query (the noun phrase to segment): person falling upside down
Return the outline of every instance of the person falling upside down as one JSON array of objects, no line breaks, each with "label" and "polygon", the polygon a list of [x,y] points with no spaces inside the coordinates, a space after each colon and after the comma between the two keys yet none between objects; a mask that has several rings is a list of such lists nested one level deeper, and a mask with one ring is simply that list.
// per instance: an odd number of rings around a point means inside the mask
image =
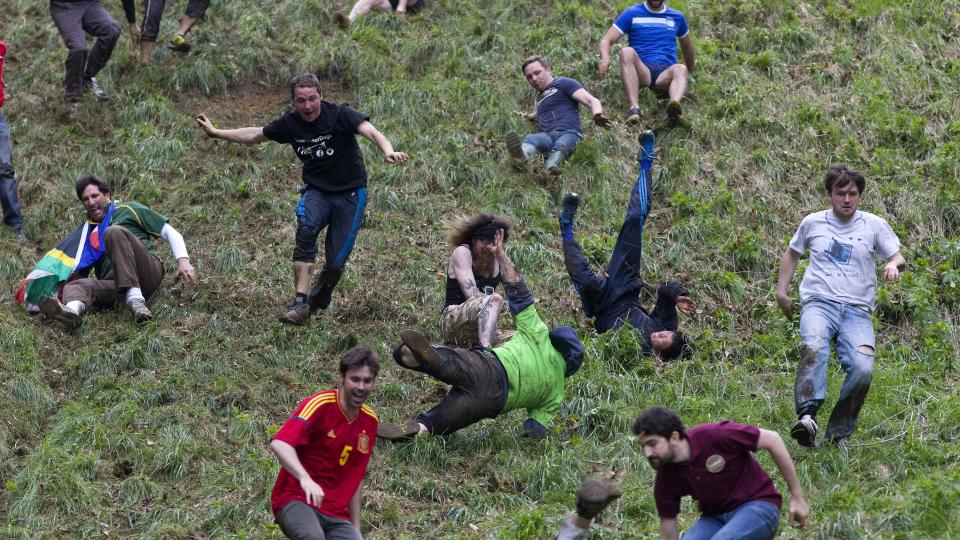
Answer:
[{"label": "person falling upside down", "polygon": [[450,434],[486,418],[493,418],[516,409],[527,409],[528,417],[522,426],[526,435],[535,439],[545,439],[548,425],[563,401],[565,378],[573,375],[583,363],[584,348],[572,328],[564,326],[550,330],[541,320],[534,305],[534,299],[521,276],[503,250],[503,230],[496,232],[495,252],[508,297],[508,303],[516,324],[516,334],[502,346],[488,349],[478,347],[468,350],[431,344],[424,336],[412,330],[401,331],[402,344],[394,350],[394,358],[401,367],[422,372],[452,386],[450,390],[437,406],[402,425],[381,423],[378,438],[395,441],[427,433],[442,435]]},{"label": "person falling upside down", "polygon": [[688,338],[678,330],[677,311],[687,314],[694,312],[695,305],[681,284],[674,282],[663,283],[659,288],[655,308],[650,314],[641,306],[638,294],[643,285],[636,275],[640,268],[644,222],[648,214],[652,184],[651,173],[655,139],[652,131],[644,131],[639,137],[641,148],[638,157],[640,168],[637,180],[632,190],[625,218],[607,268],[607,277],[602,277],[593,272],[574,236],[574,219],[580,200],[577,194],[569,193],[564,196],[559,217],[566,269],[580,297],[585,315],[594,318],[595,331],[602,333],[620,327],[627,321],[643,336],[645,352],[655,352],[667,360],[692,355],[693,350]]}]

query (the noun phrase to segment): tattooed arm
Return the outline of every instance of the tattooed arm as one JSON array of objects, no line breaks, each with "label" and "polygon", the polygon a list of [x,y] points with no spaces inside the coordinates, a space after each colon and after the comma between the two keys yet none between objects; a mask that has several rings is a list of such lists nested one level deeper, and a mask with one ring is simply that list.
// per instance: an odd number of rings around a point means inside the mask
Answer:
[{"label": "tattooed arm", "polygon": [[512,314],[516,315],[535,302],[533,297],[526,285],[521,274],[514,267],[512,262],[506,254],[503,248],[503,230],[501,229],[496,233],[495,244],[494,242],[496,256],[505,285],[508,297],[509,308]]},{"label": "tattooed arm", "polygon": [[473,258],[470,250],[466,245],[461,245],[456,248],[451,256],[448,267],[448,276],[457,280],[464,295],[468,299],[482,294],[476,286],[476,281],[473,269]]}]

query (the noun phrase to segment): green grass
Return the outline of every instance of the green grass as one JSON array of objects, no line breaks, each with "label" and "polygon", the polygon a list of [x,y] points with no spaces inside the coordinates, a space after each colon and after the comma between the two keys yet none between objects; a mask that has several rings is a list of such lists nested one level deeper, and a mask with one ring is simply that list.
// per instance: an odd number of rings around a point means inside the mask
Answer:
[{"label": "green grass", "polygon": [[[659,159],[644,255],[646,282],[676,278],[687,283],[701,310],[682,324],[700,339],[698,355],[688,362],[664,363],[640,356],[634,336],[626,331],[594,337],[563,271],[555,215],[562,192],[574,189],[584,197],[577,231],[587,253],[599,267],[612,247],[635,172],[635,132],[622,125],[604,132],[585,122],[585,141],[558,181],[516,174],[505,164],[504,133],[527,127],[512,111],[532,108],[533,94],[519,73],[519,62],[533,52],[550,57],[556,74],[579,78],[617,119],[627,107],[616,75],[598,80],[596,44],[626,1],[476,2],[432,1],[425,14],[401,21],[386,15],[369,16],[347,33],[327,22],[327,0],[216,2],[195,30],[193,53],[182,58],[159,46],[149,68],[138,65],[133,44],[125,34],[100,80],[116,97],[110,105],[89,104],[71,121],[61,98],[63,47],[43,0],[0,1],[0,33],[11,48],[5,61],[6,104],[31,246],[18,246],[9,230],[0,231],[0,282],[11,292],[39,257],[82,218],[71,182],[90,171],[113,180],[119,198],[143,202],[169,215],[185,237],[203,282],[195,287],[169,281],[153,302],[157,319],[136,329],[123,311],[92,314],[77,335],[66,335],[27,316],[5,295],[0,305],[0,536],[37,538],[102,536],[278,538],[266,503],[278,466],[266,443],[301,397],[335,384],[337,355],[356,342],[370,344],[387,360],[371,403],[384,421],[399,421],[435,402],[443,386],[388,362],[399,329],[415,326],[436,337],[446,259],[442,221],[457,212],[491,210],[511,216],[517,228],[507,250],[530,282],[547,323],[577,325],[588,349],[587,363],[569,382],[563,410],[543,443],[521,438],[521,413],[483,422],[449,437],[377,446],[365,485],[363,530],[371,538],[549,538],[572,505],[572,494],[585,474],[617,473],[626,495],[599,519],[594,538],[637,538],[657,534],[651,470],[626,432],[638,411],[657,402],[676,408],[689,424],[728,418],[788,432],[799,331],[777,311],[773,290],[779,256],[802,216],[827,204],[818,186],[829,163],[846,162],[869,175],[862,208],[886,216],[900,236],[910,266],[899,284],[880,286],[876,374],[849,457],[831,449],[805,451],[788,442],[813,511],[806,530],[782,530],[783,538],[948,538],[960,536],[960,401],[956,393],[960,315],[960,100],[960,2],[879,1],[799,3],[780,0],[683,1],[671,4],[687,12],[699,56],[682,126],[658,132]],[[371,177],[367,220],[331,309],[308,329],[281,327],[274,319],[291,292],[290,264],[299,169],[291,150],[275,144],[247,147],[206,140],[191,121],[204,111],[220,126],[261,125],[285,110],[287,77],[302,70],[320,73],[330,98],[354,104],[412,160],[402,168],[387,167],[373,146],[363,142]],[[666,116],[650,92],[641,94],[645,123],[661,125]],[[172,2],[160,38],[171,35],[182,2]],[[831,367],[829,407],[843,375]],[[687,501],[680,526],[696,518],[695,506]]]}]

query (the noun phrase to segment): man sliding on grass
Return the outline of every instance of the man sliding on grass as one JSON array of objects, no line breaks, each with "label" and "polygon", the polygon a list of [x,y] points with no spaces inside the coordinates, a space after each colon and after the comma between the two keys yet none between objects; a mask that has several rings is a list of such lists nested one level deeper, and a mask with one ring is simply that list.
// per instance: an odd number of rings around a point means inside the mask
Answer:
[{"label": "man sliding on grass", "polygon": [[584,313],[589,317],[594,317],[594,326],[599,334],[617,328],[628,322],[643,336],[645,350],[669,359],[692,355],[692,347],[683,333],[678,331],[677,310],[688,315],[696,308],[683,286],[675,282],[668,282],[659,287],[655,308],[650,314],[641,306],[638,295],[642,285],[636,275],[640,269],[643,227],[648,214],[652,184],[651,170],[654,153],[654,133],[646,130],[639,137],[641,149],[638,155],[640,166],[638,178],[631,191],[628,209],[604,278],[593,272],[574,236],[574,220],[580,198],[575,192],[564,195],[559,219],[563,244],[565,265],[574,287],[580,295]]},{"label": "man sliding on grass", "polygon": [[384,423],[379,426],[378,437],[389,440],[407,439],[423,433],[449,434],[486,418],[492,418],[516,409],[527,409],[528,417],[522,426],[526,435],[539,440],[546,437],[547,427],[563,400],[564,379],[574,374],[582,364],[584,349],[572,328],[561,327],[550,330],[541,320],[533,303],[533,296],[503,250],[504,230],[498,230],[495,237],[495,252],[508,297],[508,303],[516,324],[516,334],[502,346],[490,349],[478,348],[467,350],[430,344],[424,336],[412,330],[401,331],[402,344],[394,350],[394,358],[402,367],[425,373],[453,387],[438,405],[402,426]]}]

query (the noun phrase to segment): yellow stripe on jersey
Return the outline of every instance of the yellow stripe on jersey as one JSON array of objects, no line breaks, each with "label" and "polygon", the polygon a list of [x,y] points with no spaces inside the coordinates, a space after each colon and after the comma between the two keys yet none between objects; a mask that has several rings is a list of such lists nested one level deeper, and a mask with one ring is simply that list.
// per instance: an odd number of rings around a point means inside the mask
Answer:
[{"label": "yellow stripe on jersey", "polygon": [[374,420],[378,420],[378,418],[374,411],[370,407],[365,404],[361,406],[361,412],[363,412],[374,418]]},{"label": "yellow stripe on jersey", "polygon": [[307,420],[312,416],[319,407],[327,404],[336,402],[337,400],[335,393],[325,393],[314,397],[303,407],[298,415],[299,418]]}]

